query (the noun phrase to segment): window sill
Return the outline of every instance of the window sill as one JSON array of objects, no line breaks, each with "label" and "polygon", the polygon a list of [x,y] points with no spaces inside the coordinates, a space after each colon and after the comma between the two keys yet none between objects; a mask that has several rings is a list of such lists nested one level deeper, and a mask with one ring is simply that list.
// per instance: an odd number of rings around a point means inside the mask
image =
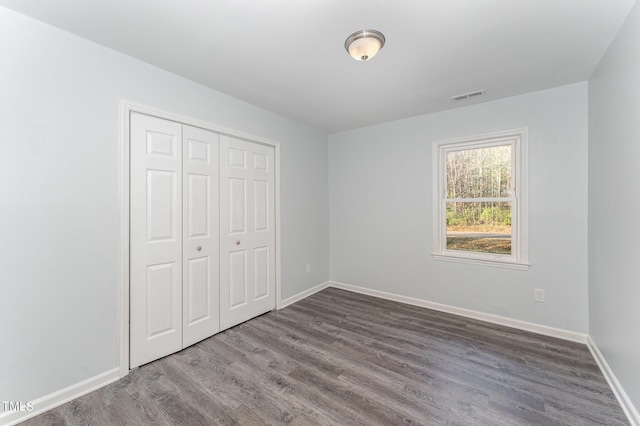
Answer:
[{"label": "window sill", "polygon": [[525,263],[508,261],[493,259],[483,259],[449,254],[437,253],[432,253],[432,259],[439,261],[451,262],[492,267],[528,271],[531,264]]}]

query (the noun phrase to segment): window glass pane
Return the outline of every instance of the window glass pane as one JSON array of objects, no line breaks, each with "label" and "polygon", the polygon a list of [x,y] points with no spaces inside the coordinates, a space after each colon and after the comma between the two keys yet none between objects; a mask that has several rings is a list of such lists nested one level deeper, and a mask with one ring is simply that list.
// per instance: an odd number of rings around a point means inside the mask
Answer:
[{"label": "window glass pane", "polygon": [[447,198],[494,198],[510,196],[509,191],[512,187],[511,176],[511,164],[512,150],[511,145],[501,146],[446,152],[446,166]]},{"label": "window glass pane", "polygon": [[447,249],[485,253],[493,253],[511,255],[511,202],[448,202],[446,208]]}]

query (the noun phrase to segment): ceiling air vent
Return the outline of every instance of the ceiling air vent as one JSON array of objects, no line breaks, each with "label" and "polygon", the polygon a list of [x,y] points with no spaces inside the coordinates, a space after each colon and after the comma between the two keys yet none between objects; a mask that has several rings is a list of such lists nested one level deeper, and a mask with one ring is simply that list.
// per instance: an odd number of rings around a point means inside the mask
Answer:
[{"label": "ceiling air vent", "polygon": [[483,94],[485,90],[484,89],[476,91],[462,94],[461,94],[451,97],[452,100],[457,101],[458,101],[475,97],[479,96]]}]

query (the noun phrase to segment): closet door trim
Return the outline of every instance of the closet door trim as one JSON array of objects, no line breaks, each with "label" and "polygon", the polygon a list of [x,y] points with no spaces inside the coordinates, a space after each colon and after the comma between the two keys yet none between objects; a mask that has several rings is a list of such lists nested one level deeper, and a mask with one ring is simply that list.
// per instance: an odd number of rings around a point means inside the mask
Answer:
[{"label": "closet door trim", "polygon": [[129,324],[130,320],[129,311],[130,304],[129,277],[130,252],[129,248],[130,220],[130,116],[132,112],[144,114],[215,132],[220,134],[248,140],[256,143],[274,147],[275,171],[275,218],[276,222],[275,243],[275,276],[276,309],[280,309],[282,304],[281,295],[281,261],[280,208],[280,142],[228,128],[215,124],[183,116],[126,100],[120,100],[120,126],[118,164],[118,211],[119,221],[118,244],[118,298],[119,358],[119,377],[127,376],[129,370]]}]

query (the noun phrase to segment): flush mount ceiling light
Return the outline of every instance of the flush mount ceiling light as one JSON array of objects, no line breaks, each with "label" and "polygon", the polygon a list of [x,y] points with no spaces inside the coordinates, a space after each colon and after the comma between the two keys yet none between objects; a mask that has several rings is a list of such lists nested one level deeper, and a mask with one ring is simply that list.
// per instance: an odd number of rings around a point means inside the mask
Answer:
[{"label": "flush mount ceiling light", "polygon": [[361,61],[365,61],[375,56],[385,43],[385,37],[381,32],[374,30],[368,29],[358,31],[350,35],[345,42],[345,47],[349,54],[355,59]]}]

